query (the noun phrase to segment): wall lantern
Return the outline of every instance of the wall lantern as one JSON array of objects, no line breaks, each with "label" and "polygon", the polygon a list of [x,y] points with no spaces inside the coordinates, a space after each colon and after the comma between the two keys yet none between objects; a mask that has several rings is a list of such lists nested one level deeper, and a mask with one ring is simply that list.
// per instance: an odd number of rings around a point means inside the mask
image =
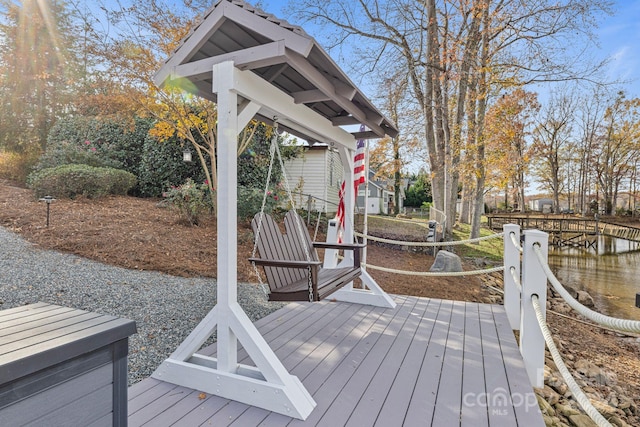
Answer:
[{"label": "wall lantern", "polygon": [[189,148],[185,148],[183,151],[183,161],[186,162],[191,162],[192,160],[192,153],[190,149]]}]

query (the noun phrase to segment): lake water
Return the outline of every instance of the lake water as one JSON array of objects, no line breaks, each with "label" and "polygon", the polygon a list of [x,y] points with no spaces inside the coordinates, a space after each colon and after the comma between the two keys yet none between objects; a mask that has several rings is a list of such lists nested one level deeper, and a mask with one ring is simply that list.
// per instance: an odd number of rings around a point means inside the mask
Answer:
[{"label": "lake water", "polygon": [[635,307],[636,293],[640,293],[640,243],[600,236],[598,244],[598,253],[593,249],[589,250],[570,248],[550,248],[549,255],[549,263],[560,282],[579,290],[585,290],[594,298],[598,311],[611,316],[629,319],[640,320],[640,308]]}]

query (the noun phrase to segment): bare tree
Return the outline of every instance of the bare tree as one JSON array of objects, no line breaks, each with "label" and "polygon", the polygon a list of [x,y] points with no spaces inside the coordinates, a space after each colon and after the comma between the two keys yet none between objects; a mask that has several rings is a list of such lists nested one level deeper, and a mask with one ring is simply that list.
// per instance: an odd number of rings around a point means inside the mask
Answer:
[{"label": "bare tree", "polygon": [[605,214],[612,215],[615,211],[617,198],[620,187],[623,180],[631,177],[640,153],[640,98],[626,100],[624,93],[620,92],[612,104],[607,110],[604,117],[603,127],[601,131],[594,151],[595,165],[599,187],[604,201]]},{"label": "bare tree", "polygon": [[560,206],[559,197],[564,188],[564,181],[562,177],[562,171],[568,155],[568,151],[573,141],[574,111],[576,107],[577,97],[572,92],[556,93],[543,110],[533,134],[534,148],[537,159],[537,177],[543,187],[551,192],[554,202],[554,211],[558,213]]},{"label": "bare tree", "polygon": [[[342,48],[347,38],[358,38],[358,45],[353,50],[360,73],[402,62],[406,69],[413,98],[421,108],[432,181],[435,207],[446,211],[448,218],[455,218],[460,162],[464,160],[463,150],[471,150],[479,171],[474,195],[475,215],[479,216],[484,189],[483,166],[484,149],[477,131],[483,127],[484,113],[493,92],[501,87],[537,82],[595,78],[596,67],[586,63],[580,50],[592,37],[591,30],[595,24],[593,17],[608,8],[605,0],[540,0],[533,3],[516,0],[455,0],[414,2],[409,0],[360,0],[353,2],[330,0],[322,2],[303,0],[290,5],[303,19],[321,23],[339,31],[325,31],[330,47]],[[469,138],[469,124],[473,124],[473,135]]]},{"label": "bare tree", "polygon": [[577,125],[579,129],[579,136],[577,143],[575,160],[578,166],[577,174],[578,174],[575,190],[577,199],[576,205],[578,211],[584,215],[589,211],[589,204],[591,200],[594,189],[594,185],[596,181],[593,154],[600,124],[604,119],[606,108],[607,97],[599,88],[595,88],[592,92],[580,98],[577,104],[576,117]]},{"label": "bare tree", "polygon": [[421,152],[419,138],[421,127],[416,125],[420,120],[420,114],[416,110],[415,106],[408,101],[407,95],[407,81],[405,73],[396,73],[389,77],[380,76],[386,82],[379,88],[382,108],[397,125],[400,131],[398,135],[394,138],[385,137],[378,141],[370,151],[370,168],[376,171],[376,178],[383,178],[393,183],[394,189],[394,213],[399,213],[402,180],[403,172],[408,164],[412,162],[414,155]]}]

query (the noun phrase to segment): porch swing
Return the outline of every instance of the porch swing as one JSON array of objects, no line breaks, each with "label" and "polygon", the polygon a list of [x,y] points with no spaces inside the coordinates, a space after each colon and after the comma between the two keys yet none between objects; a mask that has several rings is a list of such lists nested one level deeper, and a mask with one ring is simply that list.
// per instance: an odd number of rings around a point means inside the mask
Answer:
[{"label": "porch swing", "polygon": [[[269,289],[268,294],[269,301],[306,301],[313,302],[322,300],[360,276],[361,272],[360,264],[361,252],[365,245],[359,244],[337,244],[322,242],[313,242],[303,221],[296,211],[294,199],[286,175],[277,139],[277,122],[275,122],[270,149],[270,161],[261,209],[254,217],[251,224],[255,239],[252,257],[248,259],[253,265],[259,281],[263,286],[262,278],[256,266],[262,266]],[[285,233],[282,233],[278,225],[272,217],[264,212],[274,161],[276,153],[278,158],[284,178],[284,183],[292,208],[284,217]],[[353,266],[333,268],[323,268],[317,253],[317,248],[353,251]]]}]

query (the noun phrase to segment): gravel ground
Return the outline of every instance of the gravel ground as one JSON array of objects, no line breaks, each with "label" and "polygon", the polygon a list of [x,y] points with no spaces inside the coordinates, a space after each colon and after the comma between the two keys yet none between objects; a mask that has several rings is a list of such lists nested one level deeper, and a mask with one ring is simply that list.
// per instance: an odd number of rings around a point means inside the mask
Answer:
[{"label": "gravel ground", "polygon": [[[130,270],[102,264],[72,255],[40,249],[0,226],[0,310],[37,302],[45,302],[135,320],[139,332],[129,339],[129,385],[149,376],[163,360],[167,358],[216,303],[216,279],[202,278],[181,278],[155,272]],[[269,303],[259,287],[249,284],[238,284],[238,300],[250,318],[254,321],[282,307],[282,303]]]}]

